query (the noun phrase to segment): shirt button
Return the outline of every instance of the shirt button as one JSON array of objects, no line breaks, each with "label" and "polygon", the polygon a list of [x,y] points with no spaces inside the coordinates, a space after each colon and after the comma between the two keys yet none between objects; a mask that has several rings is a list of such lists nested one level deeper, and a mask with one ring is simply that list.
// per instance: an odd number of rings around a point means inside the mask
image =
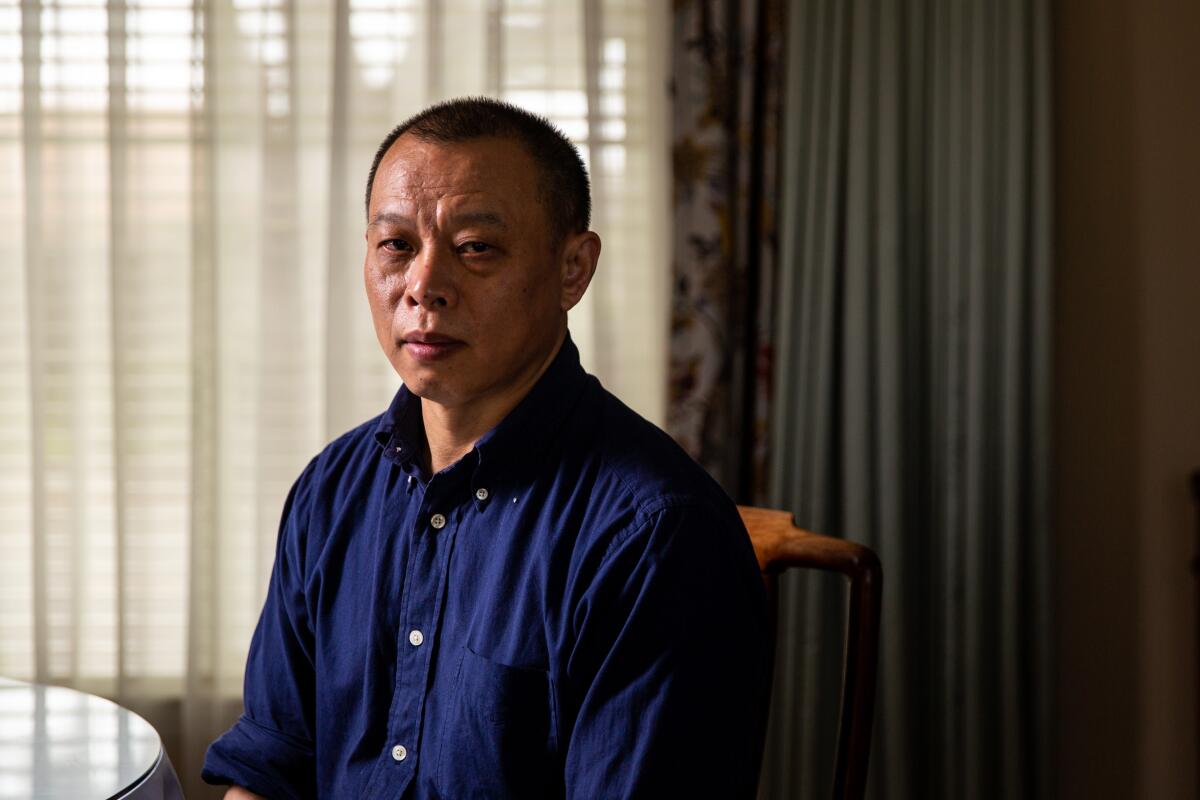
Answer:
[{"label": "shirt button", "polygon": [[431,525],[434,529],[439,530],[445,526],[446,522],[446,518],[441,513],[435,513],[430,520]]},{"label": "shirt button", "polygon": [[411,645],[416,646],[420,646],[424,640],[423,633],[419,630],[413,629],[408,636]]},{"label": "shirt button", "polygon": [[402,745],[395,745],[392,749],[392,757],[397,762],[405,760],[407,756],[407,749]]},{"label": "shirt button", "polygon": [[482,487],[476,490],[475,495],[478,500],[483,501],[487,499],[489,495],[488,489]]}]

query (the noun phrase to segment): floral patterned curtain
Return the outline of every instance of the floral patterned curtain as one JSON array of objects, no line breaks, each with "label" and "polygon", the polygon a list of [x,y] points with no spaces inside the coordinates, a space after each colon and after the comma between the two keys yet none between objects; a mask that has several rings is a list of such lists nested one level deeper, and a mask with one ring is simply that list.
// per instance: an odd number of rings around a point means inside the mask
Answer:
[{"label": "floral patterned curtain", "polygon": [[739,3],[732,0],[682,0],[675,3],[672,58],[674,203],[674,248],[668,430],[740,502],[761,502],[766,492],[767,441],[772,357],[772,302],[777,245],[776,214],[778,191],[776,172],[783,29],[781,3],[775,0]]}]

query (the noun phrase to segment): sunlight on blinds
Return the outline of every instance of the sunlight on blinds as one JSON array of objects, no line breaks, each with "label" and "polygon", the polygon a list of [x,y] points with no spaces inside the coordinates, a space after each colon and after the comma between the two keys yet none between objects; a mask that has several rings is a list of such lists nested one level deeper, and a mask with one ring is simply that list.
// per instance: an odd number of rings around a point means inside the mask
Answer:
[{"label": "sunlight on blinds", "polygon": [[45,675],[78,675],[82,665],[95,676],[115,675],[116,593],[112,576],[115,565],[112,414],[112,337],[108,264],[110,253],[109,182],[106,133],[108,35],[106,11],[101,3],[44,7],[39,20],[27,20],[24,40],[23,139],[37,144],[25,151],[26,279],[30,296],[29,359],[33,399],[35,488],[33,581],[37,670]]},{"label": "sunlight on blinds", "polygon": [[62,0],[0,6],[0,621],[0,674],[71,683],[105,693],[178,695],[188,687],[236,698],[246,649],[272,563],[279,513],[292,480],[326,441],[384,409],[399,381],[379,351],[362,294],[363,183],[376,144],[393,125],[431,102],[467,93],[499,96],[549,117],[579,144],[593,174],[596,228],[605,242],[599,274],[570,324],[588,367],[629,404],[656,421],[664,415],[667,310],[665,68],[656,62],[666,41],[644,4],[614,0],[348,0],[344,19],[325,0]]},{"label": "sunlight on blinds", "polygon": [[0,232],[0,359],[0,654],[4,654],[2,668],[26,675],[33,673],[33,585],[31,565],[33,561],[33,466],[30,459],[31,436],[27,291],[25,280],[25,193],[22,151],[23,128],[21,95],[23,78],[20,10],[14,6],[0,9]]}]

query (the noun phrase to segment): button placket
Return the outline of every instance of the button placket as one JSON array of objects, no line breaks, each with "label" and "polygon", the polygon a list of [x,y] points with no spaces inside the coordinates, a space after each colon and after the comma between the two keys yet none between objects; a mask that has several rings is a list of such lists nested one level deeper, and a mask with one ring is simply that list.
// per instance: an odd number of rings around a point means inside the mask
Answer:
[{"label": "button placket", "polygon": [[[418,495],[412,498],[418,505],[412,519],[413,547],[404,582],[406,586],[404,605],[411,609],[439,609],[431,617],[405,617],[398,632],[396,683],[389,718],[390,737],[393,742],[402,741],[385,751],[391,768],[405,772],[404,785],[412,778],[421,757],[420,721],[425,713],[425,693],[431,662],[432,649],[423,645],[436,636],[440,613],[440,598],[444,590],[449,552],[453,545],[455,526],[449,525],[451,511],[447,510],[445,492],[439,491],[440,481],[434,480],[418,487]],[[434,512],[439,505],[444,511]]]}]

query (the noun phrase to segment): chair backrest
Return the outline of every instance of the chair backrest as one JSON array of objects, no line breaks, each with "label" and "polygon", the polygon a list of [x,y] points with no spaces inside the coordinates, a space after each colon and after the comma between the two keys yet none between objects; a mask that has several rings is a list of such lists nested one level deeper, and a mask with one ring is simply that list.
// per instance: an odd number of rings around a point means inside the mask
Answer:
[{"label": "chair backrest", "polygon": [[[1191,489],[1196,511],[1196,546],[1191,563],[1191,570],[1194,578],[1200,579],[1200,469],[1195,469],[1190,476]],[[1200,795],[1200,740],[1197,740],[1195,750],[1196,757],[1194,778],[1198,797]],[[1200,704],[1196,705],[1196,724],[1200,727]],[[1200,594],[1197,594],[1197,599],[1200,600]],[[1200,636],[1200,628],[1196,632]]]},{"label": "chair backrest", "polygon": [[878,558],[869,548],[849,541],[811,533],[797,527],[791,513],[739,505],[738,510],[750,535],[768,590],[773,629],[777,618],[777,592],[774,578],[780,571],[795,567],[840,572],[849,579],[850,591],[848,627],[845,645],[842,700],[834,772],[833,796],[838,800],[860,800],[865,791],[877,675],[879,625],[882,593],[882,569]]}]

